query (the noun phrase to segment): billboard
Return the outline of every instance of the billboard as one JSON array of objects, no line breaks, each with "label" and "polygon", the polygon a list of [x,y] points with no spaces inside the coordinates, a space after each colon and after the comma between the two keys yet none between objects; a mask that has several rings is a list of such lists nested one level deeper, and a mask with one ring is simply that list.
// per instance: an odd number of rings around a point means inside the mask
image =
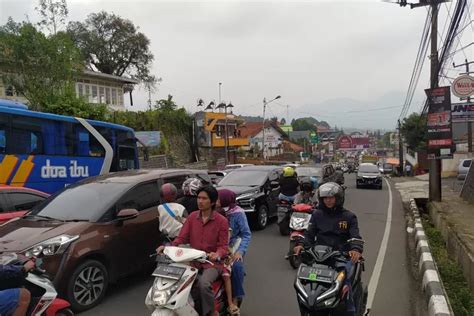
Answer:
[{"label": "billboard", "polygon": [[451,106],[452,123],[474,122],[474,102],[469,102],[465,103],[453,103]]},{"label": "billboard", "polygon": [[447,159],[452,157],[454,151],[453,147],[451,117],[451,110],[450,87],[441,87],[425,90],[428,100],[427,131],[428,159]]}]

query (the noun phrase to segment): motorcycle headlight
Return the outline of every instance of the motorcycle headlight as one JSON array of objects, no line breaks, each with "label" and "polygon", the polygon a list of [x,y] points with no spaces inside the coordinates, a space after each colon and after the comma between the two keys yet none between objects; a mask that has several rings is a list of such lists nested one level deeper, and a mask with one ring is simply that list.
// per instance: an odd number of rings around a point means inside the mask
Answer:
[{"label": "motorcycle headlight", "polygon": [[41,255],[50,256],[58,254],[62,254],[66,250],[68,245],[79,238],[79,235],[73,235],[75,236],[67,235],[60,235],[37,244],[30,248],[25,251],[25,256],[30,257],[34,256],[37,257]]},{"label": "motorcycle headlight", "polygon": [[156,279],[153,285],[152,298],[154,304],[159,305],[165,305],[171,297],[180,287],[183,283],[184,280],[180,280],[180,281],[168,288],[164,290],[159,290],[158,287],[157,281]]}]

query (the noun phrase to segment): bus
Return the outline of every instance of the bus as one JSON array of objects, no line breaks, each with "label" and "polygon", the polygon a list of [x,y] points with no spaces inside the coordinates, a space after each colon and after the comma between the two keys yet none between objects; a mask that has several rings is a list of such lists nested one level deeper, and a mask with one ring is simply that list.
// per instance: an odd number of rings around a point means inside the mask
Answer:
[{"label": "bus", "polygon": [[0,185],[6,185],[30,188],[49,193],[53,193],[76,181],[92,176],[105,174],[111,172],[139,168],[137,142],[133,129],[115,124],[60,115],[39,112],[28,110],[26,105],[12,101],[0,99]]}]

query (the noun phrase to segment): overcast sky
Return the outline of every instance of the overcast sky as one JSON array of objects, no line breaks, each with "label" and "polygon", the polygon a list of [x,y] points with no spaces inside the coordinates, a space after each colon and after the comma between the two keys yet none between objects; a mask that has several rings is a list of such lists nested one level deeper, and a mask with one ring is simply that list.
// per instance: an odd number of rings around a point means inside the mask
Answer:
[{"label": "overcast sky", "polygon": [[[202,98],[207,102],[218,99],[218,83],[222,81],[222,99],[233,103],[237,114],[262,115],[262,98],[270,99],[281,94],[281,99],[269,105],[268,116],[287,117],[285,105],[289,105],[289,118],[312,115],[319,120],[326,120],[332,125],[366,128],[393,128],[400,112],[408,86],[426,15],[426,8],[411,9],[375,0],[359,1],[352,0],[340,1],[216,1],[125,1],[69,0],[69,21],[84,20],[88,14],[102,10],[109,11],[131,20],[151,41],[151,50],[155,57],[152,73],[163,79],[152,99],[162,99],[171,93],[178,104],[192,111],[196,110],[196,100]],[[38,21],[38,16],[34,10],[37,1],[15,0],[0,0],[0,23],[4,24],[9,16],[18,21],[28,15],[31,21]],[[410,111],[418,111],[424,99],[423,89],[428,85],[428,72],[424,71]],[[129,109],[143,109],[147,107],[148,94],[140,87],[134,93],[135,105]],[[472,41],[474,32],[468,27],[461,42],[463,46]],[[440,33],[443,28],[448,5],[442,5],[440,20]],[[472,47],[464,51],[470,60],[474,59]],[[464,62],[465,55],[457,54],[455,58],[456,63]],[[371,110],[377,108],[388,108],[385,110]],[[425,70],[430,68],[427,60]]]}]

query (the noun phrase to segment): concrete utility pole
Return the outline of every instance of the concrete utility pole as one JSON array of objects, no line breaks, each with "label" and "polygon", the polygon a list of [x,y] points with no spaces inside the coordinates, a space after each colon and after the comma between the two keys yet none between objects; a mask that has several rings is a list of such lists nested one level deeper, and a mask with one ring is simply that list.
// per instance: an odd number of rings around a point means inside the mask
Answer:
[{"label": "concrete utility pole", "polygon": [[[472,153],[473,152],[472,135],[472,122],[467,122],[468,138],[468,152]],[[465,66],[466,68],[466,73],[464,74],[468,75],[471,73],[469,67],[470,64],[474,64],[474,62],[468,62],[468,60],[466,58],[464,64],[456,65],[453,62],[453,67],[455,68]],[[471,99],[470,97],[467,97],[467,103],[470,103]]]},{"label": "concrete utility pole", "polygon": [[400,175],[403,175],[404,173],[404,169],[403,150],[403,144],[401,132],[401,123],[399,119],[398,122],[398,129],[399,147],[399,163]]},{"label": "concrete utility pole", "polygon": [[278,96],[271,100],[267,102],[265,97],[263,100],[263,115],[262,134],[262,158],[264,161],[265,157],[265,119],[266,107],[269,103],[281,98],[281,97],[279,94]]}]

